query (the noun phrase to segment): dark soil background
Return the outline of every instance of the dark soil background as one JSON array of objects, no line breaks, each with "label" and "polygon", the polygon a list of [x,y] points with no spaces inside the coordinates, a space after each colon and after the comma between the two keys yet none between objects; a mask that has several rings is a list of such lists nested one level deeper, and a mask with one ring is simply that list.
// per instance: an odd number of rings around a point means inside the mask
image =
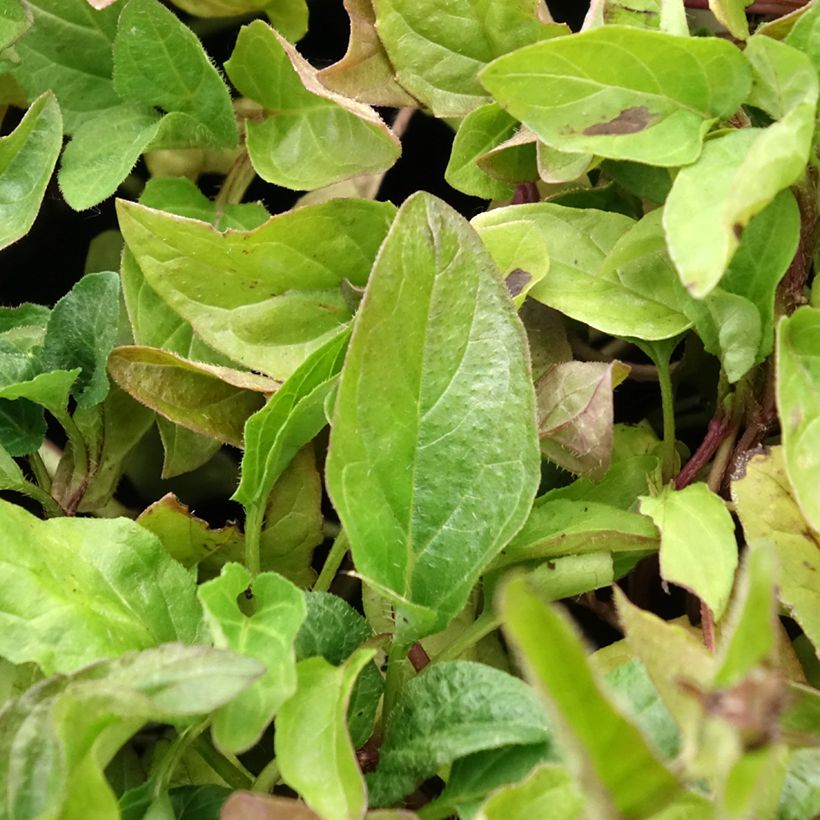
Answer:
[{"label": "dark soil background", "polygon": [[[82,274],[88,245],[92,238],[104,230],[116,227],[113,198],[86,212],[76,213],[63,201],[54,178],[46,194],[38,219],[29,235],[0,253],[0,305],[12,306],[28,301],[51,305],[69,290]],[[403,139],[404,153],[400,161],[386,175],[380,197],[399,204],[414,191],[424,189],[439,196],[469,217],[483,210],[484,202],[454,191],[444,180],[444,172],[449,156],[453,133],[445,124],[427,116],[415,115]],[[311,0],[311,28],[299,45],[300,52],[315,66],[324,67],[338,60],[346,50],[349,33],[349,22],[341,0]],[[249,192],[248,199],[261,199],[271,213],[281,212],[292,205],[299,194],[258,181]],[[585,0],[548,0],[555,20],[568,22],[575,30],[580,27],[588,5]],[[236,29],[232,27],[223,32],[201,36],[207,51],[220,66],[229,58],[235,41]],[[23,112],[9,111],[3,122],[0,135],[8,133],[16,126]],[[214,195],[219,182],[217,178],[199,180],[205,192]],[[393,112],[384,111],[385,118],[390,121]],[[137,166],[137,174],[145,169]]]}]

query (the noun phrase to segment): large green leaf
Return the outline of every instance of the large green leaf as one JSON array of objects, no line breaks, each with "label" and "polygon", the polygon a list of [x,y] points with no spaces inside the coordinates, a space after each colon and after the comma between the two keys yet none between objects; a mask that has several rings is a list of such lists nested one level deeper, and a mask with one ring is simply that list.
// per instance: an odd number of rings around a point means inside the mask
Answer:
[{"label": "large green leaf", "polygon": [[59,106],[51,93],[46,92],[35,100],[20,123],[12,133],[0,139],[0,250],[18,240],[28,232],[34,222],[62,145],[62,119]]},{"label": "large green leaf", "polygon": [[445,7],[435,0],[375,0],[376,27],[401,85],[430,108],[437,117],[461,116],[490,100],[478,80],[478,71],[496,57],[525,45],[567,33],[566,27],[552,24],[538,0],[452,0]]},{"label": "large green leaf", "polygon": [[211,132],[214,142],[221,146],[235,145],[237,138],[237,129],[228,89],[192,31],[157,0],[128,0],[119,18],[114,47],[114,88],[125,100],[187,115]]},{"label": "large green leaf", "polygon": [[72,671],[85,664],[131,650],[147,648],[169,641],[197,642],[200,630],[201,614],[196,599],[194,581],[184,569],[166,554],[157,538],[128,519],[99,520],[62,518],[42,522],[16,505],[0,502],[0,522],[6,535],[0,556],[6,581],[0,594],[0,654],[16,663],[36,661],[46,673]]},{"label": "large green leaf", "polygon": [[30,100],[49,90],[54,92],[63,115],[66,133],[71,133],[94,114],[119,105],[121,101],[112,84],[113,61],[112,47],[121,6],[116,5],[100,11],[92,9],[85,0],[30,0],[26,4],[32,15],[33,26],[14,46],[21,60],[13,74]]},{"label": "large green leaf", "polygon": [[132,204],[118,203],[121,231],[147,282],[178,315],[190,323],[197,335],[210,346],[244,365],[277,378],[287,378],[311,352],[336,334],[352,315],[339,287],[345,278],[358,287],[364,285],[376,254],[395,212],[392,204],[347,200],[306,207],[276,216],[255,230],[218,233],[210,225]]},{"label": "large green leaf", "polygon": [[[231,563],[223,567],[220,577],[200,586],[197,593],[216,646],[256,659],[266,666],[266,673],[247,690],[217,711],[213,718],[213,736],[219,749],[234,753],[246,751],[257,742],[279,708],[297,689],[294,642],[306,612],[303,594],[290,582],[275,573],[262,573],[253,578],[241,564]],[[246,616],[239,607],[238,600],[247,590],[250,594],[252,613]]]},{"label": "large green leaf", "polygon": [[365,785],[347,729],[346,716],[353,686],[361,670],[372,658],[375,650],[362,650],[354,654],[343,666],[333,666],[320,657],[307,658],[297,665],[298,683],[296,694],[284,704],[276,720],[275,751],[283,780],[300,794],[308,805],[324,818],[343,820],[361,817],[367,804]]},{"label": "large green leaf", "polygon": [[0,53],[27,31],[31,23],[30,16],[20,0],[0,0]]},{"label": "large green leaf", "polygon": [[239,91],[262,106],[266,116],[246,119],[247,147],[253,166],[263,179],[296,190],[310,190],[357,175],[384,171],[394,163],[401,153],[400,143],[375,112],[367,106],[331,92],[316,79],[316,72],[282,36],[261,21],[255,21],[241,30],[233,54],[225,66],[232,81]]},{"label": "large green leaf", "polygon": [[670,167],[693,162],[699,155],[704,134],[717,119],[729,117],[747,96],[751,81],[749,65],[735,46],[715,38],[684,38],[664,33],[619,26],[608,26],[534,45],[497,59],[481,73],[481,81],[502,106],[536,133],[546,144],[565,151],[587,152],[605,157]]},{"label": "large green leaf", "polygon": [[778,327],[777,354],[777,402],[782,428],[783,450],[786,468],[794,494],[806,519],[815,531],[820,531],[820,501],[817,490],[820,479],[820,361],[818,355],[820,340],[820,310],[806,306],[799,309],[790,317],[782,319]]},{"label": "large green leaf", "polygon": [[726,608],[732,589],[737,562],[737,546],[734,534],[734,524],[723,500],[702,483],[695,483],[676,491],[667,486],[657,497],[643,496],[640,501],[640,513],[650,516],[660,531],[660,566],[663,579],[689,589],[708,605],[717,621],[721,618]]},{"label": "large green leaf", "polygon": [[820,537],[808,526],[792,494],[787,474],[783,448],[777,446],[766,453],[753,456],[746,466],[745,475],[732,483],[732,494],[747,539],[767,538],[774,543],[780,568],[779,575],[779,597],[814,645],[816,651],[820,650],[820,593],[816,581],[817,573],[820,569],[818,558],[818,545]]},{"label": "large green leaf", "polygon": [[0,801],[8,818],[60,817],[69,820],[101,820],[119,816],[117,801],[103,770],[120,746],[147,722],[168,722],[206,714],[235,697],[259,676],[263,669],[252,659],[210,648],[169,644],[159,648],[127,654],[110,661],[95,664],[70,676],[58,675],[36,684],[0,712]]},{"label": "large green leaf", "polygon": [[468,661],[447,661],[436,664],[406,684],[387,722],[377,770],[368,779],[371,806],[391,805],[412,791],[420,781],[457,759],[482,750],[498,748],[514,744],[539,744],[549,740],[546,714],[532,691],[520,680],[491,667]]},{"label": "large green leaf", "polygon": [[519,655],[527,675],[546,700],[563,750],[580,779],[583,788],[600,815],[648,816],[682,792],[674,775],[658,761],[638,728],[614,707],[588,664],[582,644],[568,619],[551,606],[544,604],[529,588],[525,579],[517,578],[506,584],[500,603],[505,632]]},{"label": "large green leaf", "polygon": [[460,611],[481,571],[523,523],[537,488],[539,470],[533,397],[523,331],[495,265],[468,224],[440,201],[421,193],[406,201],[382,248],[358,314],[337,397],[327,468],[327,484],[350,541],[356,568],[368,582],[397,603],[399,640],[408,641],[442,629]]}]

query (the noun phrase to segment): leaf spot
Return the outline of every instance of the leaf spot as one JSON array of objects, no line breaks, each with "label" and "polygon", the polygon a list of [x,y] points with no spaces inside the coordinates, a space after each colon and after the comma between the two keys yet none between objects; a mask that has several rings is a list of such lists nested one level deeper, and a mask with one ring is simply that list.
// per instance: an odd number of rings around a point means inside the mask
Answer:
[{"label": "leaf spot", "polygon": [[588,136],[609,135],[620,135],[636,133],[646,129],[652,121],[652,114],[646,106],[636,106],[624,110],[614,118],[608,121],[590,126],[584,130],[583,134]]},{"label": "leaf spot", "polygon": [[511,298],[518,296],[532,279],[531,274],[521,269],[515,269],[507,276],[505,282]]}]

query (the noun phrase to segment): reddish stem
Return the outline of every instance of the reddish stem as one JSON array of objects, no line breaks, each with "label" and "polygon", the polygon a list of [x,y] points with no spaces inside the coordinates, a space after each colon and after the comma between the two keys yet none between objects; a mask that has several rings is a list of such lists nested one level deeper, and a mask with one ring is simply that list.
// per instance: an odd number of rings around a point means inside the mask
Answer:
[{"label": "reddish stem", "polygon": [[541,199],[535,182],[525,182],[517,185],[511,203],[514,205],[536,203]]},{"label": "reddish stem", "polygon": [[674,485],[676,490],[680,490],[692,483],[700,471],[709,461],[715,453],[722,442],[730,432],[730,418],[721,415],[712,419],[709,423],[706,434],[703,441],[675,479]]},{"label": "reddish stem", "polygon": [[710,652],[714,653],[716,649],[715,628],[714,619],[710,608],[702,601],[700,602],[701,620],[701,624],[703,636],[703,640],[706,647]]}]

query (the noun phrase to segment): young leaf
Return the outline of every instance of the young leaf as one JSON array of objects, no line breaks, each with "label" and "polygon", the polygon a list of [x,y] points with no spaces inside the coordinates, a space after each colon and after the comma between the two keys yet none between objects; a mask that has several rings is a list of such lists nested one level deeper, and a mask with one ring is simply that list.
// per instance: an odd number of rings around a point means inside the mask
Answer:
[{"label": "young leaf", "polygon": [[242,432],[246,419],[264,405],[264,394],[275,391],[279,387],[279,382],[254,374],[228,368],[191,361],[160,349],[140,346],[123,346],[112,351],[108,363],[109,372],[118,385],[139,401],[174,422],[201,434],[238,447],[242,447]]},{"label": "young leaf", "polygon": [[358,314],[337,397],[327,467],[327,485],[350,541],[355,566],[368,582],[397,603],[399,641],[411,641],[440,630],[460,611],[481,571],[523,523],[537,488],[539,470],[533,393],[526,356],[524,334],[496,268],[476,234],[462,218],[438,200],[420,193],[405,203],[382,248]]},{"label": "young leaf", "polygon": [[695,483],[677,491],[667,487],[656,497],[644,496],[640,498],[640,512],[652,518],[661,533],[660,552],[661,576],[667,581],[688,588],[710,607],[716,621],[721,618],[726,608],[732,588],[738,560],[733,521],[722,499],[710,491],[705,483]]},{"label": "young leaf", "polygon": [[539,600],[522,577],[510,581],[503,590],[500,605],[505,631],[519,655],[527,675],[545,699],[564,751],[598,813],[645,816],[661,808],[682,791],[675,777],[656,758],[639,730],[612,705],[588,664],[582,644],[565,616]]},{"label": "young leaf", "polygon": [[383,171],[392,166],[401,153],[399,141],[370,107],[328,91],[317,79],[315,71],[284,38],[260,20],[241,29],[234,52],[225,66],[232,81],[241,93],[262,105],[266,116],[258,121],[249,118],[246,122],[247,146],[253,166],[264,180],[296,190],[311,190],[344,179],[362,174]]},{"label": "young leaf", "polygon": [[691,163],[699,156],[703,136],[715,120],[731,116],[745,98],[751,83],[750,69],[738,48],[715,38],[684,38],[663,33],[619,26],[608,26],[530,46],[496,60],[481,73],[481,82],[507,111],[530,128],[546,144],[565,151],[586,152],[613,159],[623,159],[667,167]]},{"label": "young leaf", "polygon": [[350,38],[347,51],[341,60],[318,72],[317,79],[326,87],[340,94],[372,105],[394,107],[413,106],[418,103],[395,79],[395,74],[376,30],[376,18],[372,0],[344,0],[344,5],[350,19]]},{"label": "young leaf", "polygon": [[53,95],[47,92],[36,99],[13,133],[0,138],[0,250],[27,234],[35,219],[62,145],[62,119],[59,107]]},{"label": "young leaf", "polygon": [[212,348],[255,370],[259,370],[275,378],[287,378],[310,353],[339,332],[341,326],[352,317],[339,288],[344,278],[357,286],[364,286],[375,256],[396,210],[388,203],[348,200],[307,207],[275,216],[255,230],[218,233],[211,226],[133,204],[118,203],[120,228],[147,282],[174,311],[191,324],[196,334]]},{"label": "young leaf", "polygon": [[820,501],[816,492],[820,479],[820,438],[818,434],[818,420],[820,416],[820,366],[817,355],[820,338],[820,310],[806,306],[800,308],[790,317],[781,319],[778,329],[777,348],[777,403],[782,427],[783,453],[789,480],[803,515],[815,531],[820,531]]},{"label": "young leaf", "polygon": [[[241,564],[231,563],[223,567],[220,577],[201,585],[197,593],[217,648],[229,649],[242,655],[255,658],[266,666],[266,673],[239,696],[219,709],[213,716],[213,737],[219,749],[233,753],[246,751],[257,742],[279,708],[296,690],[296,664],[293,644],[306,612],[303,595],[293,584],[277,574],[265,572],[252,579],[250,574]],[[239,608],[238,597],[249,592],[253,613],[247,617]]]},{"label": "young leaf", "polygon": [[205,53],[195,35],[169,10],[156,0],[128,0],[120,15],[114,47],[114,63],[113,80],[115,89],[125,100],[187,115],[209,131],[216,146],[230,147],[237,143],[237,129],[228,89]]},{"label": "young leaf", "polygon": [[436,117],[462,116],[489,100],[477,77],[479,70],[496,57],[525,45],[568,33],[566,27],[553,24],[543,13],[544,9],[536,0],[506,0],[477,4],[464,0],[455,0],[444,7],[435,0],[375,0],[377,30],[401,85],[432,110]]},{"label": "young leaf", "polygon": [[197,642],[201,618],[193,581],[187,572],[166,554],[157,538],[127,519],[104,520],[61,518],[42,522],[17,506],[0,501],[0,522],[8,537],[3,541],[1,558],[7,583],[0,594],[0,654],[16,663],[36,661],[46,673],[71,671],[94,661],[170,641]]},{"label": "young leaf", "polygon": [[555,365],[536,384],[539,435],[542,453],[551,460],[574,473],[588,475],[593,478],[603,477],[610,465],[614,434],[613,390],[628,376],[629,368],[617,361],[608,364],[597,362],[571,362]]},{"label": "young leaf", "polygon": [[547,765],[539,768],[523,781],[498,790],[481,807],[481,817],[487,820],[506,820],[511,817],[549,817],[555,820],[574,820],[581,816],[586,801],[567,770],[563,766]]},{"label": "young leaf", "polygon": [[535,182],[538,178],[537,153],[537,138],[530,130],[521,126],[510,138],[489,150],[477,158],[476,163],[480,169],[493,178],[508,183]]},{"label": "young leaf", "polygon": [[241,480],[233,498],[246,506],[263,504],[282,472],[300,449],[314,438],[327,424],[324,403],[335,388],[348,345],[349,333],[342,332],[312,353],[270,399],[265,406],[248,419],[245,426],[245,454],[243,458]]},{"label": "young leaf", "polygon": [[465,661],[448,661],[434,664],[421,675],[406,683],[387,722],[377,770],[368,779],[371,805],[377,807],[393,804],[412,791],[420,781],[457,759],[482,750],[498,748],[514,744],[540,744],[549,740],[546,714],[530,689],[521,681],[505,673],[482,664]]},{"label": "young leaf", "polygon": [[205,714],[232,699],[253,682],[262,671],[257,661],[215,649],[169,644],[159,648],[127,655],[88,667],[68,677],[61,675],[41,681],[0,711],[0,801],[12,818],[58,816],[69,818],[119,816],[117,800],[102,771],[119,747],[145,723],[164,722]]},{"label": "young leaf", "polygon": [[114,89],[111,78],[113,69],[112,46],[121,9],[119,5],[99,11],[90,8],[85,0],[27,0],[26,4],[32,16],[32,27],[14,46],[21,60],[12,73],[30,100],[50,90],[57,99],[63,117],[66,134],[70,134],[95,113],[121,105],[121,99]]},{"label": "young leaf", "polygon": [[583,24],[584,31],[606,25],[622,25],[661,31],[680,36],[688,36],[689,32],[683,0],[592,0]]},{"label": "young leaf", "polygon": [[749,38],[749,28],[746,16],[746,7],[752,4],[753,0],[709,0],[708,6],[719,22],[723,24],[733,36],[741,40]]},{"label": "young leaf", "polygon": [[80,368],[80,373],[72,389],[79,408],[88,408],[102,402],[108,393],[109,384],[106,372],[106,362],[117,338],[119,314],[119,279],[112,271],[86,274],[53,308],[48,322],[41,356],[44,368],[48,370]]},{"label": "young leaf", "polygon": [[[753,456],[746,466],[745,474],[739,479],[732,482],[732,494],[747,539],[770,539],[774,544],[779,564],[779,597],[792,616],[801,626],[816,648],[820,647],[820,596],[815,579],[820,566],[817,555],[818,538],[807,525],[795,499],[791,496],[782,447],[774,447],[766,453]],[[766,499],[767,504],[761,505],[760,499]]]},{"label": "young leaf", "polygon": [[319,656],[303,660],[297,665],[298,685],[295,695],[284,704],[276,720],[275,750],[283,780],[301,795],[307,804],[323,818],[361,818],[367,804],[365,784],[357,763],[346,725],[347,708],[354,684],[361,670],[372,658],[375,650],[359,650],[343,665],[336,668]]}]

